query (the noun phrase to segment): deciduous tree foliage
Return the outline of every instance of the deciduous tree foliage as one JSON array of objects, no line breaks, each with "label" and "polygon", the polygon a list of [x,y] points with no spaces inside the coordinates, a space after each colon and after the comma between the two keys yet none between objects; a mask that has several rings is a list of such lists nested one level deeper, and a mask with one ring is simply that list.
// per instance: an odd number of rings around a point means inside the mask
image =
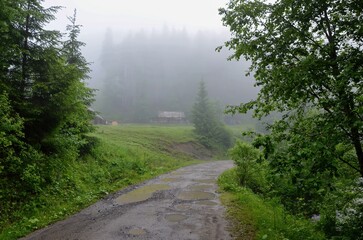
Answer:
[{"label": "deciduous tree foliage", "polygon": [[[307,158],[306,154],[318,156],[312,168],[316,165],[327,167],[332,165],[336,159],[343,162],[363,176],[363,152],[362,148],[363,132],[363,29],[362,21],[363,17],[363,2],[358,0],[344,1],[331,0],[317,1],[303,0],[299,1],[287,0],[279,0],[273,3],[256,0],[231,0],[225,8],[219,10],[223,18],[223,23],[230,28],[233,37],[224,45],[235,51],[231,58],[239,59],[243,57],[251,62],[250,73],[254,73],[257,85],[262,88],[256,100],[228,109],[232,112],[244,112],[254,108],[257,116],[262,116],[274,111],[280,111],[286,113],[285,118],[275,126],[275,132],[279,133],[282,140],[297,140],[308,139],[312,141],[304,141],[305,147],[299,148],[305,150],[313,146],[310,153],[295,150],[289,152],[300,162]],[[308,126],[313,126],[309,129],[301,125],[302,120]],[[350,150],[354,150],[355,157],[351,157]]]}]

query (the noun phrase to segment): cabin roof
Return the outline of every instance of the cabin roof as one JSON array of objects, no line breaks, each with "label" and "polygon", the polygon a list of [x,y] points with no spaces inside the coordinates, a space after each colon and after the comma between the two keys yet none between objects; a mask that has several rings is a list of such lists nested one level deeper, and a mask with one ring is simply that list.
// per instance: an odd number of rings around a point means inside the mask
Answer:
[{"label": "cabin roof", "polygon": [[173,111],[175,112],[165,111],[159,111],[158,113],[158,117],[161,118],[185,118],[185,113],[183,112],[177,112]]}]

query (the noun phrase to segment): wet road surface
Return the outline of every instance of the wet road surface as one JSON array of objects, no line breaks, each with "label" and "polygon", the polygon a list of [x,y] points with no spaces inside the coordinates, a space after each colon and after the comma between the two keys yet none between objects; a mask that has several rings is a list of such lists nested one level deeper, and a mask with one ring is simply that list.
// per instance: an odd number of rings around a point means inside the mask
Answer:
[{"label": "wet road surface", "polygon": [[214,161],[182,168],[154,179],[135,186],[129,187],[111,195],[65,220],[56,223],[46,228],[37,231],[23,239],[31,240],[40,239],[63,240],[136,239],[167,240],[186,239],[195,240],[199,239],[212,240],[227,240],[231,238],[227,228],[227,223],[224,217],[224,209],[219,200],[216,182],[218,176],[224,171],[234,166],[232,161]]}]

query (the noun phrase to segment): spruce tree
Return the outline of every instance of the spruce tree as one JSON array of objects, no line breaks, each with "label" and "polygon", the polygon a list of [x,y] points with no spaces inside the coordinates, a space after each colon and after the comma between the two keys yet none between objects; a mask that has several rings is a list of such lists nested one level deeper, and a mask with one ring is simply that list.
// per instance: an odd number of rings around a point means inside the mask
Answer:
[{"label": "spruce tree", "polygon": [[200,84],[199,89],[195,103],[192,110],[192,122],[195,128],[195,132],[197,135],[200,142],[204,145],[208,147],[212,147],[217,145],[221,145],[228,148],[231,144],[231,137],[229,133],[225,128],[222,123],[219,119],[210,102],[208,96],[204,81],[201,81]]},{"label": "spruce tree", "polygon": [[70,23],[66,28],[68,35],[68,39],[63,44],[62,50],[65,67],[67,74],[64,84],[64,91],[67,96],[65,99],[58,99],[63,102],[66,112],[64,121],[60,125],[60,129],[59,133],[68,136],[72,134],[74,141],[70,144],[78,148],[85,144],[84,140],[85,136],[84,134],[94,129],[91,124],[92,113],[89,110],[89,105],[93,102],[94,90],[87,87],[85,81],[85,80],[89,78],[88,74],[90,71],[89,64],[83,56],[80,48],[86,44],[78,40],[80,32],[81,25],[76,24],[76,10],[74,10],[74,15],[68,18]]},{"label": "spruce tree", "polygon": [[44,8],[41,0],[2,0],[0,4],[0,98],[0,206],[13,202],[12,206],[20,206],[26,196],[36,194],[53,181],[61,177],[60,165],[77,157],[82,147],[87,143],[85,134],[91,130],[90,117],[88,107],[92,101],[93,91],[86,86],[85,80],[89,71],[88,64],[81,54],[80,47],[84,44],[78,41],[79,26],[75,24],[75,15],[71,19],[71,24],[67,29],[69,33],[69,39],[63,43],[61,32],[45,30],[45,26],[53,19],[58,7]]},{"label": "spruce tree", "polygon": [[4,29],[3,36],[5,38],[6,48],[2,56],[2,64],[3,68],[1,73],[3,81],[3,90],[7,91],[14,110],[24,119],[24,130],[27,141],[33,144],[37,144],[48,132],[53,131],[51,126],[54,121],[48,121],[44,119],[46,107],[49,104],[52,93],[56,91],[56,81],[50,66],[56,62],[59,57],[57,48],[61,34],[57,31],[49,31],[44,29],[45,25],[54,19],[54,14],[58,8],[54,7],[46,9],[41,5],[41,1],[37,0],[18,0],[16,1],[6,1],[2,3],[4,8],[9,12],[5,17],[4,21],[7,22]]}]

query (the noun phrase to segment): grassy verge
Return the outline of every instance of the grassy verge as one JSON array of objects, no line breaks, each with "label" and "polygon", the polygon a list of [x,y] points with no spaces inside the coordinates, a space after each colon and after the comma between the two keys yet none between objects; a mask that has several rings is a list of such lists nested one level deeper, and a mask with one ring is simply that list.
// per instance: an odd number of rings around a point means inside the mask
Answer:
[{"label": "grassy verge", "polygon": [[277,201],[271,200],[267,200],[255,194],[250,190],[239,186],[235,168],[222,173],[218,181],[219,185],[223,192],[221,198],[223,203],[227,208],[227,215],[230,220],[232,233],[236,239],[242,239],[246,240],[253,239],[294,240],[308,239],[315,240],[325,239],[323,234],[317,231],[316,230],[312,222],[291,215],[285,212],[283,208]]},{"label": "grassy verge", "polygon": [[30,196],[25,205],[10,217],[16,221],[1,221],[0,232],[0,239],[16,239],[42,227],[66,217],[95,202],[107,194],[132,184],[138,183],[177,168],[199,162],[187,155],[172,148],[173,144],[188,142],[195,142],[192,131],[192,127],[184,126],[170,126],[122,125],[120,126],[100,126],[96,133],[92,134],[99,142],[89,154],[75,161],[69,161],[59,166],[62,176],[39,195],[34,197]]}]

